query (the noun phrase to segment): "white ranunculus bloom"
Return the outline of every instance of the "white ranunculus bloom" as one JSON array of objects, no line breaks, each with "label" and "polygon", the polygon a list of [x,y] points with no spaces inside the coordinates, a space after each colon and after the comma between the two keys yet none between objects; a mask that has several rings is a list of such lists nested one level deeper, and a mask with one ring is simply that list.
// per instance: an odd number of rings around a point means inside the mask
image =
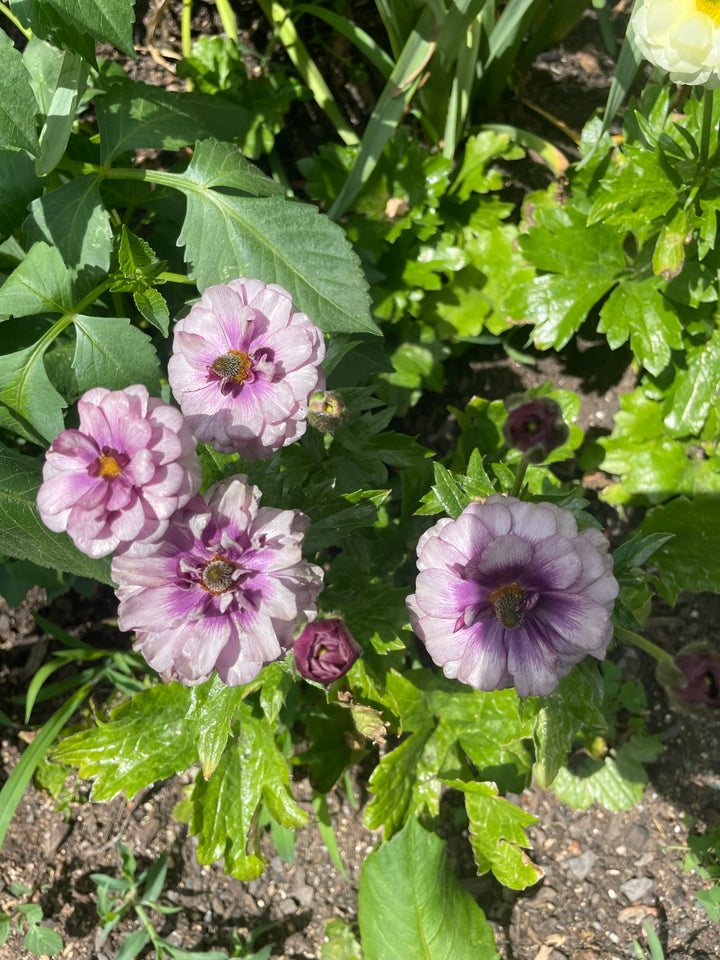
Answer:
[{"label": "white ranunculus bloom", "polygon": [[636,46],[648,61],[669,73],[671,80],[679,84],[700,85],[713,89],[720,86],[720,0],[646,0],[636,8],[632,21]]}]

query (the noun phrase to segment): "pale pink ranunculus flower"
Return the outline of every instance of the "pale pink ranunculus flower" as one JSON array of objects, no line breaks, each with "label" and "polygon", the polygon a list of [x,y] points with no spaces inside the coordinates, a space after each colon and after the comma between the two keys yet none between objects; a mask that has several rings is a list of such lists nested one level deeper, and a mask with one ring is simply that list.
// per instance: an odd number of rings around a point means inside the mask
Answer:
[{"label": "pale pink ranunculus flower", "polygon": [[326,352],[322,334],[306,314],[294,310],[290,294],[278,285],[243,278],[207,288],[187,316],[176,324],[172,355],[167,369],[171,388],[198,440],[211,444],[220,453],[238,453],[249,459],[266,459],[276,450],[300,438],[307,428],[308,398],[326,384],[320,365]]},{"label": "pale pink ranunculus flower", "polygon": [[602,660],[613,633],[611,618],[618,590],[606,537],[595,528],[579,532],[573,513],[549,503],[534,503],[494,494],[482,502],[472,502],[457,519],[443,518],[421,536],[418,546],[416,593],[408,598],[411,624],[436,664],[443,668],[444,674],[485,692],[514,686],[520,696],[546,695],[588,654]]},{"label": "pale pink ranunculus flower", "polygon": [[713,88],[720,86],[720,7],[715,0],[644,0],[634,11],[630,27],[637,47],[644,58],[668,73],[672,81],[679,84],[698,85]]},{"label": "pale pink ranunculus flower", "polygon": [[302,558],[302,542],[310,520],[299,511],[259,507],[260,491],[243,476],[213,484],[204,497],[197,496],[175,515],[162,540],[115,557],[111,571],[119,600],[118,623],[121,630],[136,632],[135,648],[162,677],[190,685],[204,681],[216,670],[222,682],[234,687],[251,681],[265,664],[279,658],[292,648],[294,630],[316,616],[315,600],[322,588],[323,571]]},{"label": "pale pink ranunculus flower", "polygon": [[128,547],[131,543],[161,537],[171,516],[198,492],[201,482],[201,466],[196,451],[196,441],[178,409],[150,395],[144,385],[133,385],[117,392],[100,387],[87,391],[78,402],[79,428],[61,431],[47,452],[37,503],[42,520],[48,528],[56,532],[66,531],[80,551],[97,558]]}]

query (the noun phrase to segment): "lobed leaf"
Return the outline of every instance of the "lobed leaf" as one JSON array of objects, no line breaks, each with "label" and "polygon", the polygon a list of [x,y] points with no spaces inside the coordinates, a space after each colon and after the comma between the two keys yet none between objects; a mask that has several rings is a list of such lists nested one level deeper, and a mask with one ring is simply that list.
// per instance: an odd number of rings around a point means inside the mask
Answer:
[{"label": "lobed leaf", "polygon": [[40,150],[36,126],[37,102],[29,82],[29,76],[22,57],[4,31],[0,30],[0,73],[3,78],[3,94],[0,100],[0,146],[24,150],[36,157]]}]

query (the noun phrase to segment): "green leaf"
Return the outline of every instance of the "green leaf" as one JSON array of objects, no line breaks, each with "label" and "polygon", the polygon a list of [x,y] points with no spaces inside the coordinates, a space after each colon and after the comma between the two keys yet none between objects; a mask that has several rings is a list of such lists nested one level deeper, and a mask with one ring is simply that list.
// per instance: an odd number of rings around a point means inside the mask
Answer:
[{"label": "green leaf", "polygon": [[241,702],[244,691],[244,687],[227,687],[215,673],[212,678],[204,683],[191,688],[187,718],[197,748],[204,778],[208,779],[216,768],[225,749],[234,715]]},{"label": "green leaf", "polygon": [[287,828],[297,828],[307,822],[307,814],[295,804],[290,792],[287,761],[277,748],[271,727],[266,720],[253,717],[249,708],[244,705],[239,712],[241,718],[239,739],[228,742],[217,767],[208,779],[196,778],[190,800],[191,810],[189,821],[190,832],[199,835],[197,854],[200,863],[209,864],[224,856],[226,871],[241,880],[252,880],[262,872],[264,860],[257,845],[257,836],[252,836],[259,806],[263,801],[276,821]]},{"label": "green leaf", "polygon": [[695,895],[698,902],[704,909],[712,921],[716,922],[720,921],[720,886],[715,886],[708,890],[701,890]]},{"label": "green leaf", "polygon": [[363,955],[360,945],[355,938],[350,927],[337,917],[327,922],[321,953],[321,960],[362,960]]},{"label": "green leaf", "polygon": [[365,811],[364,823],[372,830],[384,824],[384,836],[389,837],[398,831],[409,817],[417,811],[434,814],[439,800],[439,782],[423,768],[433,765],[434,753],[431,741],[433,728],[429,725],[414,732],[398,746],[383,757],[371,775],[368,786],[375,795]]},{"label": "green leaf", "polygon": [[717,548],[720,541],[720,500],[714,495],[699,495],[691,499],[681,497],[649,511],[640,527],[642,534],[667,533],[676,535],[654,553],[652,563],[657,570],[660,590],[669,603],[674,604],[680,590],[720,592],[720,553]]},{"label": "green leaf", "polygon": [[160,371],[158,358],[149,336],[136,328],[125,318],[106,318],[75,315],[74,320],[76,336],[76,346],[72,365],[76,375],[78,388],[83,393],[92,387],[101,386],[111,390],[119,390],[136,383],[144,384],[152,395],[160,395]]},{"label": "green leaf", "polygon": [[495,950],[493,933],[482,912],[469,893],[458,884],[448,863],[445,843],[425,829],[412,817],[401,832],[370,854],[363,864],[359,888],[359,921],[365,960],[500,960]]},{"label": "green leaf", "polygon": [[6,914],[0,912],[0,945],[5,943],[9,936],[11,928],[11,918]]},{"label": "green leaf", "polygon": [[675,435],[680,436],[699,433],[706,420],[720,380],[720,330],[716,329],[706,343],[691,348],[687,351],[685,359],[686,367],[677,371],[672,392],[665,406],[667,410],[664,421],[669,430]]},{"label": "green leaf", "polygon": [[41,151],[35,165],[36,173],[40,176],[44,176],[53,171],[65,152],[75,119],[79,99],[84,92],[87,78],[87,67],[78,53],[65,52],[51,102],[46,111],[45,123],[40,136]]},{"label": "green leaf", "polygon": [[587,756],[573,772],[566,767],[561,768],[553,782],[552,789],[559,799],[575,808],[585,809],[597,802],[609,810],[624,810],[632,808],[641,799],[648,780],[643,764],[653,761],[663,749],[658,735],[635,737],[614,751],[603,762]]},{"label": "green leaf", "polygon": [[620,284],[614,289],[601,309],[598,331],[606,334],[611,349],[616,349],[629,338],[635,357],[653,374],[658,376],[670,361],[671,349],[679,350],[683,346],[681,325],[678,318],[658,289],[662,282],[660,278],[649,278],[639,282],[627,281]]},{"label": "green leaf", "polygon": [[536,883],[543,875],[543,871],[529,860],[522,849],[530,846],[524,829],[536,822],[538,818],[522,810],[514,804],[500,797],[496,786],[492,783],[470,782],[448,780],[447,784],[463,792],[470,825],[470,837],[479,876],[491,870],[499,882],[511,889],[523,889]]},{"label": "green leaf", "polygon": [[67,571],[106,583],[111,583],[109,559],[94,560],[77,550],[67,535],[53,533],[45,527],[40,518],[36,505],[37,492],[42,478],[40,462],[12,451],[0,444],[0,525],[3,553],[24,560],[29,560],[44,567]]},{"label": "green leaf", "polygon": [[64,944],[62,936],[54,929],[42,926],[32,925],[25,936],[23,941],[25,948],[35,955],[42,956],[49,956],[60,953],[63,950]]},{"label": "green leaf", "polygon": [[150,934],[144,927],[133,931],[124,939],[116,955],[115,960],[134,960],[147,944],[150,940]]},{"label": "green leaf", "polygon": [[600,709],[603,699],[603,689],[602,680],[596,665],[588,659],[562,679],[554,692],[535,701],[538,707],[533,729],[537,758],[534,770],[535,779],[543,789],[548,789],[565,760],[577,733],[582,726],[603,730],[607,723]]},{"label": "green leaf", "polygon": [[197,760],[197,752],[189,726],[186,721],[191,691],[176,682],[165,685],[161,684],[135,695],[132,699],[111,711],[110,720],[66,738],[55,750],[54,759],[77,767],[82,777],[95,779],[92,795],[94,800],[107,800],[124,790],[131,799],[139,790],[157,781],[184,771]]},{"label": "green leaf", "polygon": [[109,216],[104,207],[100,193],[100,181],[96,175],[86,175],[67,182],[32,202],[30,206],[30,214],[25,223],[25,229],[31,242],[41,240],[57,247],[73,277],[81,278],[84,285],[88,290],[103,278],[109,269],[112,250],[112,235]]},{"label": "green leaf", "polygon": [[44,313],[64,314],[72,310],[74,302],[71,280],[66,266],[58,249],[40,241],[32,245],[26,256],[9,276],[0,289],[0,321],[11,316],[21,317]]},{"label": "green leaf", "polygon": [[68,776],[72,769],[64,765],[52,762],[46,759],[42,759],[39,763],[34,775],[34,783],[37,788],[47,790],[54,799],[58,798]]},{"label": "green leaf", "polygon": [[157,289],[149,288],[145,290],[133,292],[133,299],[136,307],[145,319],[159,330],[166,337],[168,336],[170,315],[168,306],[162,294]]},{"label": "green leaf", "polygon": [[4,239],[18,229],[26,214],[28,204],[42,193],[43,181],[36,175],[33,160],[27,152],[14,149],[2,149],[0,153],[0,239]]},{"label": "green leaf", "polygon": [[29,348],[0,357],[0,424],[36,443],[40,436],[50,443],[64,427],[62,411],[66,405],[64,398],[56,391],[49,379],[43,361],[43,355],[47,344],[41,341]]},{"label": "green leaf", "polygon": [[0,101],[0,146],[22,149],[34,156],[38,155],[40,149],[36,126],[37,103],[29,81],[29,75],[22,57],[4,31],[0,30],[0,73],[3,78],[3,95]]},{"label": "green leaf", "polygon": [[64,19],[82,33],[88,33],[101,43],[111,43],[130,57],[135,58],[132,34],[132,28],[134,20],[133,0],[85,0],[81,4],[74,0],[53,0],[53,6]]},{"label": "green leaf", "polygon": [[306,313],[325,332],[363,332],[377,334],[378,330],[370,315],[367,285],[358,260],[343,230],[311,206],[277,197],[241,197],[220,192],[211,188],[225,185],[224,166],[218,167],[219,161],[226,162],[227,154],[217,153],[215,140],[198,142],[191,164],[185,174],[173,176],[174,185],[187,194],[187,212],[178,244],[186,246],[186,258],[201,289],[242,276],[260,277],[266,282],[277,282],[291,293],[296,307]]}]

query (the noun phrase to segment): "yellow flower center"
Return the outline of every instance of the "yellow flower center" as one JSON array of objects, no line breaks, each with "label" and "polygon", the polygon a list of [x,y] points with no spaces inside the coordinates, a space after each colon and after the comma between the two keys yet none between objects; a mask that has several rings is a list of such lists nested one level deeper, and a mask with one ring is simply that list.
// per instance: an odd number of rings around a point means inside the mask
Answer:
[{"label": "yellow flower center", "polygon": [[251,359],[245,351],[241,351],[231,349],[227,353],[216,358],[212,364],[212,369],[220,376],[236,383],[243,383],[252,372],[253,366]]},{"label": "yellow flower center", "polygon": [[122,473],[121,468],[114,457],[109,455],[99,457],[99,468],[98,475],[108,479],[113,479]]},{"label": "yellow flower center", "polygon": [[696,9],[701,13],[705,14],[711,18],[716,25],[720,26],[720,0],[695,0]]}]

